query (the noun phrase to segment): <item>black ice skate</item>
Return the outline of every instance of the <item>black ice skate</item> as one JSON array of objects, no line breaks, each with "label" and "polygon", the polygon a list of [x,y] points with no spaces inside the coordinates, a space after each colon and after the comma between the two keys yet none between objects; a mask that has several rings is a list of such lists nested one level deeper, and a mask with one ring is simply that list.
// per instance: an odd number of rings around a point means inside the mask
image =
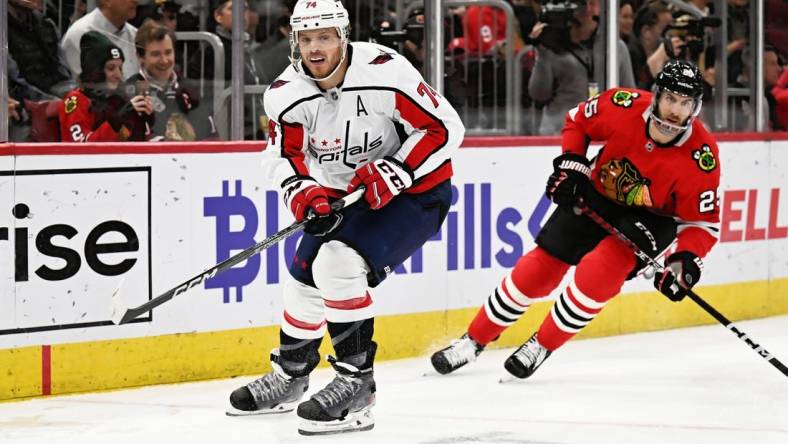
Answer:
[{"label": "black ice skate", "polygon": [[475,341],[466,333],[460,338],[452,341],[449,346],[433,354],[431,358],[431,362],[436,371],[441,374],[447,374],[454,371],[470,362],[475,361],[478,356],[483,350],[484,346]]},{"label": "black ice skate", "polygon": [[533,374],[552,353],[538,342],[537,335],[535,332],[529,340],[521,346],[511,355],[505,361],[504,366],[509,373],[514,376],[521,379],[527,378]]},{"label": "black ice skate", "polygon": [[225,413],[229,416],[241,416],[289,412],[294,410],[308,388],[309,376],[294,377],[289,375],[281,368],[279,350],[275,348],[271,353],[271,363],[273,370],[248,384],[233,391],[230,397],[231,406]]},{"label": "black ice skate", "polygon": [[325,388],[314,394],[310,399],[298,405],[297,414],[303,420],[299,426],[299,433],[303,435],[320,435],[371,430],[374,426],[374,419],[370,409],[375,403],[375,394],[376,388],[372,368],[361,370],[350,364],[343,362],[339,362],[333,357],[329,356],[329,361],[338,374]]}]

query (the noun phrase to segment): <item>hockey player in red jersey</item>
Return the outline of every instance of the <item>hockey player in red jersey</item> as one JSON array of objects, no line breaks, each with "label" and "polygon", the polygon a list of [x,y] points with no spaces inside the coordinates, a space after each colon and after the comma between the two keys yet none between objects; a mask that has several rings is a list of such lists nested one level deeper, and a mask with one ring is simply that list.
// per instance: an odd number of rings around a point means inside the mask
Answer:
[{"label": "hockey player in red jersey", "polygon": [[64,95],[63,106],[59,111],[59,120],[62,141],[70,142],[144,141],[148,138],[153,121],[153,103],[150,97],[138,95],[130,99],[125,96],[122,68],[125,57],[120,48],[98,31],[89,31],[80,38],[81,59],[80,87]]},{"label": "hockey player in red jersey", "polygon": [[[654,286],[673,301],[679,301],[700,278],[703,258],[717,241],[719,217],[718,196],[720,165],[715,140],[697,118],[702,101],[702,79],[700,71],[689,62],[674,60],[667,63],[657,77],[654,92],[615,88],[581,103],[567,113],[562,134],[562,154],[554,160],[554,171],[548,179],[546,193],[558,206],[537,236],[535,248],[523,256],[492,292],[469,326],[467,334],[431,356],[432,365],[441,374],[449,373],[476,359],[484,347],[520,318],[534,301],[547,296],[558,286],[571,266],[575,266],[574,277],[560,295],[537,331],[504,362],[505,369],[517,378],[527,378],[556,350],[593,320],[609,300],[618,294],[624,282],[644,267],[629,247],[574,208],[580,199],[623,233],[647,254],[655,258],[676,240],[675,251],[665,259],[665,273],[655,273]],[[605,143],[595,159],[587,159],[586,152],[590,141]]]},{"label": "hockey player in red jersey", "polygon": [[[371,429],[374,424],[370,408],[375,404],[374,360],[377,346],[373,340],[374,318],[374,288],[439,230],[451,204],[451,156],[461,143],[465,131],[458,115],[446,99],[434,91],[404,57],[383,46],[362,42],[348,43],[348,13],[339,1],[332,0],[311,0],[298,2],[291,17],[291,65],[274,81],[264,95],[265,110],[270,120],[268,145],[263,153],[263,174],[281,189],[287,207],[300,222],[312,214],[290,267],[291,278],[285,283],[279,347],[270,354],[273,371],[231,393],[229,415],[244,415],[298,410],[301,434],[322,434]],[[318,348],[327,329],[337,357],[328,357],[337,375],[329,384],[301,403],[312,371],[320,360]],[[335,214],[329,207],[330,200],[364,186],[364,200]]]}]

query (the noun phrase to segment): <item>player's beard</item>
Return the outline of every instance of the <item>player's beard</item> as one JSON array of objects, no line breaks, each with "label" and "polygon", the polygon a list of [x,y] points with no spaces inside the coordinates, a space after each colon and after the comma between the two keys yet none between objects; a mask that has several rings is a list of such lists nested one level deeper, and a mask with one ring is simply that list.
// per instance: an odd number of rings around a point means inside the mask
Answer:
[{"label": "player's beard", "polygon": [[652,115],[655,128],[662,134],[666,136],[673,137],[686,130],[689,125],[689,119],[693,116],[689,116],[681,121],[678,115],[671,115],[667,118],[663,118],[661,114],[662,114],[658,107]]},{"label": "player's beard", "polygon": [[[308,60],[305,64],[315,79],[322,80],[329,80],[329,76],[336,71],[338,66],[342,60],[342,48],[341,46],[330,52],[334,53],[330,55],[325,51],[314,54],[310,54]],[[314,58],[322,58],[323,60],[320,64],[315,64],[310,60]]]}]

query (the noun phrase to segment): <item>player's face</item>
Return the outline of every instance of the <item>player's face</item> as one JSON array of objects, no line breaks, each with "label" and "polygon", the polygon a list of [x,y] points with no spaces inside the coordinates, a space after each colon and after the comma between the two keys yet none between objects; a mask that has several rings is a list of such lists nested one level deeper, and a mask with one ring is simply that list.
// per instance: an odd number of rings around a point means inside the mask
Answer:
[{"label": "player's face", "polygon": [[105,77],[108,90],[113,90],[117,89],[121,82],[123,77],[122,69],[123,61],[120,59],[113,59],[106,62],[104,68]]},{"label": "player's face", "polygon": [[660,118],[676,126],[683,126],[692,113],[695,105],[695,99],[677,94],[670,91],[664,91],[660,98],[658,106]]},{"label": "player's face", "polygon": [[145,45],[145,53],[140,59],[141,64],[150,76],[159,81],[165,81],[171,78],[173,73],[174,61],[174,51],[173,42],[168,34],[160,41],[152,41]]},{"label": "player's face", "polygon": [[336,29],[332,28],[323,28],[314,30],[298,31],[298,47],[304,64],[316,78],[323,78],[329,75],[334,70],[341,59],[342,53],[342,43]]}]

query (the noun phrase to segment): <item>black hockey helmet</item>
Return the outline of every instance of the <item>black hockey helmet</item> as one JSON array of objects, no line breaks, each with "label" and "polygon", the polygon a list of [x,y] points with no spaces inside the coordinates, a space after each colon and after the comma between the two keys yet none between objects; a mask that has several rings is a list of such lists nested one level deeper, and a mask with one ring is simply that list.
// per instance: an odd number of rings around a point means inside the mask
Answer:
[{"label": "black hockey helmet", "polygon": [[687,61],[674,59],[667,62],[657,76],[655,80],[655,85],[660,89],[666,89],[678,94],[700,100],[703,94],[703,80],[701,72],[695,65]]},{"label": "black hockey helmet", "polygon": [[[703,78],[699,69],[692,63],[684,60],[672,59],[666,63],[656,77],[653,89],[654,96],[651,108],[650,117],[655,124],[658,130],[667,135],[676,135],[688,129],[700,112],[703,93]],[[666,90],[676,94],[694,99],[692,112],[683,125],[676,125],[662,119],[659,113],[658,106],[662,93]]]}]

